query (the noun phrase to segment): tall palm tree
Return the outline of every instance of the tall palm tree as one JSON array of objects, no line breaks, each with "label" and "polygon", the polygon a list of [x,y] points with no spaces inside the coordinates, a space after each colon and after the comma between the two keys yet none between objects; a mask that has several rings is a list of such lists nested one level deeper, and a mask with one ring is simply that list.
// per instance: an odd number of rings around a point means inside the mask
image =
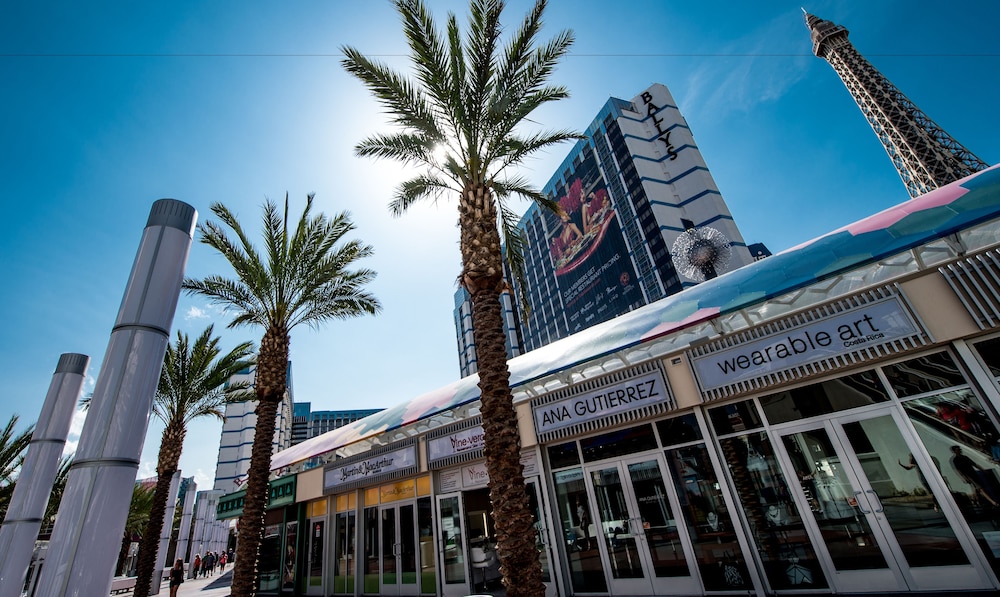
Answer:
[{"label": "tall palm tree", "polygon": [[[382,305],[364,287],[375,278],[375,271],[363,268],[353,269],[355,262],[372,255],[372,247],[344,237],[356,228],[346,211],[329,218],[322,214],[311,216],[314,195],[310,194],[299,220],[289,222],[287,193],[283,215],[274,202],[266,201],[263,212],[263,252],[259,251],[251,242],[234,214],[222,204],[216,203],[210,207],[222,225],[209,221],[199,227],[202,242],[217,250],[232,266],[236,276],[232,279],[217,275],[200,280],[186,279],[183,287],[189,292],[203,295],[236,313],[230,326],[253,325],[263,328],[255,378],[257,421],[248,472],[243,514],[240,520],[232,589],[232,597],[250,597],[256,593],[257,560],[263,533],[272,446],[277,407],[285,395],[291,329],[300,324],[315,326],[329,321],[379,313]],[[235,234],[235,240],[228,237],[226,227]]]},{"label": "tall palm tree", "polygon": [[3,520],[13,493],[18,473],[34,429],[34,424],[20,433],[15,431],[19,418],[16,414],[11,416],[7,424],[0,432],[0,523]]},{"label": "tall palm tree", "polygon": [[172,478],[177,469],[189,423],[204,416],[224,420],[224,408],[227,403],[252,399],[253,394],[249,383],[227,383],[233,375],[254,364],[254,348],[251,342],[241,343],[222,356],[222,350],[219,346],[220,338],[212,336],[214,327],[210,324],[192,344],[187,334],[178,331],[174,343],[168,345],[154,401],[154,415],[165,424],[158,455],[157,481],[154,493],[154,500],[140,545],[136,584],[134,591],[135,597],[147,597],[156,565],[159,544]]},{"label": "tall palm tree", "polygon": [[395,216],[403,213],[416,201],[457,193],[462,267],[460,283],[470,294],[477,356],[491,500],[498,538],[498,554],[508,596],[541,595],[544,591],[531,514],[519,458],[519,439],[509,380],[500,297],[505,288],[504,258],[515,278],[523,274],[522,238],[508,200],[514,197],[527,198],[559,213],[558,205],[510,170],[538,151],[581,136],[567,130],[521,133],[530,114],[544,104],[568,97],[567,89],[546,83],[557,63],[573,44],[573,32],[563,31],[546,43],[537,42],[547,1],[538,0],[505,45],[500,44],[503,0],[471,0],[468,30],[463,37],[454,14],[449,14],[444,34],[440,33],[422,0],[395,0],[410,50],[414,80],[345,46],[343,66],[369,88],[400,130],[367,138],[355,147],[357,155],[396,160],[419,167],[422,173],[398,186],[389,208]]}]

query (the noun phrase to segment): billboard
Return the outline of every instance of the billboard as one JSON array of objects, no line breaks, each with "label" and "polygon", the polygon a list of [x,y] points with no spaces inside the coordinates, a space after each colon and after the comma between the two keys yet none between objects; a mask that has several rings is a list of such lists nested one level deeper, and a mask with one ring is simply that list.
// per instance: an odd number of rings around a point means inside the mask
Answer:
[{"label": "billboard", "polygon": [[609,319],[642,305],[644,301],[613,205],[592,149],[586,144],[566,176],[565,186],[557,188],[556,199],[564,212],[561,216],[547,211],[545,215],[549,236],[547,240],[556,280],[567,319],[569,332],[573,333]]}]

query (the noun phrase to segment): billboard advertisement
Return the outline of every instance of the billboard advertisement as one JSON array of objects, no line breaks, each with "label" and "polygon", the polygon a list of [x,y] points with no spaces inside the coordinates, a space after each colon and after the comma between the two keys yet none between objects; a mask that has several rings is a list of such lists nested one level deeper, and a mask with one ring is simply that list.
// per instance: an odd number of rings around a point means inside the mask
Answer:
[{"label": "billboard advertisement", "polygon": [[562,208],[563,215],[546,212],[549,235],[547,240],[556,280],[561,296],[571,334],[643,305],[644,301],[613,205],[592,149],[587,144],[566,177],[565,186],[558,188],[556,199]]}]

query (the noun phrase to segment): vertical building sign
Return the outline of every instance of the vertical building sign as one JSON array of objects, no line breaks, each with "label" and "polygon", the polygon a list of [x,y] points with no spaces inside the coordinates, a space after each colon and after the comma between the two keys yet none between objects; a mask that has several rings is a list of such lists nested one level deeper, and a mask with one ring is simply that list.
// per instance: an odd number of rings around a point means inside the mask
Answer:
[{"label": "vertical building sign", "polygon": [[556,199],[562,208],[562,216],[550,213],[545,214],[550,234],[548,241],[556,279],[567,315],[569,332],[574,333],[642,305],[643,299],[612,203],[592,149],[586,144],[573,162],[577,165],[569,174]]}]

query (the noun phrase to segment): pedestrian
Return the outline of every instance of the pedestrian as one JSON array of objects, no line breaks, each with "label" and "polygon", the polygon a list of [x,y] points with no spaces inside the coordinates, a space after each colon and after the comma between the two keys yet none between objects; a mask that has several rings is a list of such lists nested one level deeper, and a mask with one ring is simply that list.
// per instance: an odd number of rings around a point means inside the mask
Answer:
[{"label": "pedestrian", "polygon": [[177,597],[179,587],[184,581],[183,559],[176,559],[176,560],[173,566],[170,570],[169,581],[169,591],[170,597]]},{"label": "pedestrian", "polygon": [[192,565],[192,578],[198,578],[201,567],[202,562],[200,554],[195,554]]},{"label": "pedestrian", "polygon": [[212,576],[214,573],[215,557],[214,552],[209,551],[206,555],[203,565],[206,571],[206,576]]},{"label": "pedestrian", "polygon": [[224,573],[227,562],[227,555],[225,551],[220,554],[219,558],[220,574]]}]

